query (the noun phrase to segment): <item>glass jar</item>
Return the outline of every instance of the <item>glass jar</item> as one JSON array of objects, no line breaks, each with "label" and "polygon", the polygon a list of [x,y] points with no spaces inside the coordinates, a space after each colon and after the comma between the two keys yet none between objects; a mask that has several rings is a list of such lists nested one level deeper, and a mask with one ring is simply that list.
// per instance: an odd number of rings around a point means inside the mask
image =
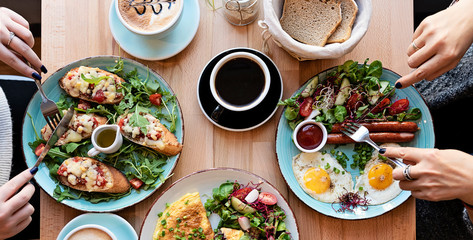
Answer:
[{"label": "glass jar", "polygon": [[223,9],[225,18],[232,24],[238,26],[244,26],[249,24],[253,22],[257,18],[259,11],[259,0],[223,0]]}]

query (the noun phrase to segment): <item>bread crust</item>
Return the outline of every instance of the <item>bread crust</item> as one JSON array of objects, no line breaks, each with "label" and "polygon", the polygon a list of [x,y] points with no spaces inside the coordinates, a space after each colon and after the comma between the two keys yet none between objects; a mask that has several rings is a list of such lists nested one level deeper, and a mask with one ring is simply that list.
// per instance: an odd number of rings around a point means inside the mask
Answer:
[{"label": "bread crust", "polygon": [[86,157],[74,157],[67,160],[76,159],[80,159],[81,162],[87,159],[90,160],[99,167],[108,169],[110,171],[111,175],[112,186],[108,188],[107,187],[95,189],[88,189],[86,184],[79,184],[73,185],[68,181],[66,176],[60,175],[58,176],[58,180],[64,185],[77,190],[81,191],[92,192],[115,193],[122,193],[127,192],[130,188],[130,184],[124,174],[115,168],[109,165],[94,159]]},{"label": "bread crust", "polygon": [[[119,104],[124,97],[124,95],[122,94],[114,98],[114,100],[110,101],[107,99],[101,102],[99,102],[91,98],[87,95],[80,92],[79,91],[79,96],[75,98],[77,98],[91,102],[93,102],[101,104]],[[59,85],[66,93],[72,97],[76,97],[71,94],[71,89],[65,87],[65,82],[67,77],[69,73],[77,72],[79,68],[80,67],[77,67],[72,69],[63,76],[59,81]],[[101,69],[96,70],[102,73],[106,76],[110,76],[111,77],[117,81],[121,82],[125,82],[125,80],[115,74],[109,72]]]},{"label": "bread crust", "polygon": [[[344,42],[350,38],[352,30],[353,25],[356,19],[356,16],[358,12],[358,7],[355,1],[353,0],[345,0],[348,1],[354,6],[355,10],[349,24],[346,32],[344,37],[340,39],[331,39],[332,35],[337,31],[340,26],[341,28],[342,23],[341,22],[338,28],[337,26],[337,28],[327,40],[326,44],[333,43],[340,43]],[[343,18],[343,10],[342,13],[342,22],[344,21]]]}]

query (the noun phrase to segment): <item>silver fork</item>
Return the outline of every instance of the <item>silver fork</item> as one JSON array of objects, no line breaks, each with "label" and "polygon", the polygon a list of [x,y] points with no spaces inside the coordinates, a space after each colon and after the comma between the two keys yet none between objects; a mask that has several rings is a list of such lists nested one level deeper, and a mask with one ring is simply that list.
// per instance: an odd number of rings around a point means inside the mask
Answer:
[{"label": "silver fork", "polygon": [[61,119],[61,116],[57,107],[57,106],[54,101],[50,100],[45,94],[42,88],[42,86],[40,80],[36,79],[34,79],[34,80],[42,98],[42,103],[41,101],[40,109],[43,115],[52,131],[56,128],[59,123]]},{"label": "silver fork", "polygon": [[[370,139],[369,135],[369,131],[366,127],[361,125],[357,123],[348,123],[341,129],[342,133],[343,133],[351,138],[356,142],[365,142],[369,144],[378,151],[381,149],[377,144]],[[406,164],[402,162],[402,159],[396,158],[388,158],[390,157],[386,158],[396,165],[402,168],[406,167],[407,165]]]}]

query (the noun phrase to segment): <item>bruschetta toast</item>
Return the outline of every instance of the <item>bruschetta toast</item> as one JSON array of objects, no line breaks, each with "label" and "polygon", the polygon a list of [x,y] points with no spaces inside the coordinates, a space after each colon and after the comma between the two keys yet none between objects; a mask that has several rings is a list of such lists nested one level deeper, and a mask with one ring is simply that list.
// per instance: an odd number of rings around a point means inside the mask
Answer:
[{"label": "bruschetta toast", "polygon": [[[60,139],[59,139],[55,145],[58,146],[66,144],[72,142],[79,142],[85,139],[90,138],[94,129],[101,125],[103,125],[107,122],[107,118],[92,113],[84,114],[75,112],[69,124],[69,128]],[[48,141],[51,136],[52,131],[48,124],[41,129],[41,134],[44,140]]]},{"label": "bruschetta toast", "polygon": [[101,69],[82,66],[81,67],[75,68],[66,73],[64,77],[59,80],[59,84],[70,96],[88,101],[95,102],[101,104],[118,104],[124,97],[120,90],[121,88],[120,83],[125,81],[123,79],[116,75]]},{"label": "bruschetta toast", "polygon": [[133,115],[139,113],[128,113],[123,115],[118,118],[118,124],[120,128],[122,135],[131,141],[136,143],[150,148],[156,151],[165,155],[170,156],[177,155],[182,149],[182,144],[179,143],[175,135],[168,130],[164,125],[160,123],[159,119],[148,113],[139,112],[142,122],[147,121],[146,126],[136,126],[132,123],[131,119]]},{"label": "bruschetta toast", "polygon": [[127,179],[123,173],[113,167],[94,159],[85,157],[74,157],[65,160],[58,169],[57,173],[59,176],[59,181],[63,184],[77,190],[91,192],[118,193],[128,192],[130,185]]}]

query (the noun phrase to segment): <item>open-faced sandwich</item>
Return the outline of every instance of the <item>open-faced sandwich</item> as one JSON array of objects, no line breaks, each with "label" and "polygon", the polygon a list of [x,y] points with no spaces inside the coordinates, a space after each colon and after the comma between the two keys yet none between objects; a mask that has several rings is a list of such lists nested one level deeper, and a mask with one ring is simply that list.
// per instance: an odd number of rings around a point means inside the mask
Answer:
[{"label": "open-faced sandwich", "polygon": [[[94,129],[101,125],[103,125],[107,122],[107,118],[91,113],[87,114],[83,114],[75,112],[69,124],[69,128],[57,142],[55,145],[60,146],[72,142],[79,142],[85,139],[90,138]],[[51,136],[52,131],[48,124],[41,129],[41,134],[44,140],[48,141]]]},{"label": "open-faced sandwich", "polygon": [[120,83],[125,81],[123,79],[116,75],[101,69],[82,66],[70,70],[64,77],[59,80],[59,84],[70,96],[88,101],[95,102],[101,104],[118,104],[124,97],[120,90],[121,88]]},{"label": "open-faced sandwich", "polygon": [[65,160],[60,166],[57,172],[59,180],[62,184],[81,191],[94,192],[119,193],[128,192],[130,185],[124,174],[113,167],[91,158],[83,157],[74,157]]},{"label": "open-faced sandwich", "polygon": [[167,129],[164,125],[160,123],[159,119],[148,113],[138,112],[124,114],[119,117],[118,122],[122,135],[131,141],[150,148],[160,153],[170,156],[178,154],[182,149],[182,145],[177,140],[176,136]]}]

